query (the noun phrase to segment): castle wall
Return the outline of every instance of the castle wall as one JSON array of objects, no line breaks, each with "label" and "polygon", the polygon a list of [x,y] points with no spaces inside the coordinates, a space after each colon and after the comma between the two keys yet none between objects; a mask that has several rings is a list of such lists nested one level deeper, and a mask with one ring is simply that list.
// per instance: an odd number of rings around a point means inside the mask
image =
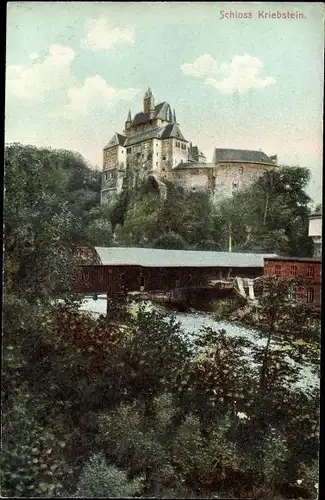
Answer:
[{"label": "castle wall", "polygon": [[103,170],[107,170],[111,168],[115,168],[118,162],[118,147],[113,147],[103,151],[105,152],[104,153],[103,164]]},{"label": "castle wall", "polygon": [[216,201],[232,196],[235,191],[248,187],[253,183],[266,171],[274,167],[267,165],[240,163],[227,163],[215,165],[210,163],[205,165],[199,164],[196,169],[194,166],[175,169],[168,173],[167,178],[180,185],[185,189],[190,191],[201,190],[211,193],[213,200]]},{"label": "castle wall", "polygon": [[158,139],[153,139],[152,142],[153,147],[152,168],[153,173],[160,173],[162,165],[161,166],[162,158],[162,141]]},{"label": "castle wall", "polygon": [[169,171],[173,166],[173,140],[174,139],[170,138],[162,141],[161,150],[161,171],[164,172]]},{"label": "castle wall", "polygon": [[[177,139],[172,138],[172,142],[173,140],[172,162],[172,168],[176,167],[178,165],[183,162],[185,164],[188,160],[188,145],[185,143]],[[181,145],[185,145],[186,147],[184,150]]]},{"label": "castle wall", "polygon": [[216,200],[222,198],[231,197],[233,193],[241,189],[249,187],[253,183],[266,171],[275,168],[270,165],[265,165],[257,163],[235,163],[221,163],[217,165],[214,170],[214,175],[215,179],[214,182],[213,195]]},{"label": "castle wall", "polygon": [[133,169],[139,172],[148,172],[152,170],[153,166],[153,159],[154,155],[153,146],[153,140],[152,139],[130,146],[126,148],[127,156],[127,164]]},{"label": "castle wall", "polygon": [[210,188],[209,175],[209,169],[200,167],[196,168],[188,168],[184,167],[183,169],[175,169],[171,171],[168,175],[168,179],[180,185],[185,189],[191,191],[199,190],[202,191],[206,191]]}]

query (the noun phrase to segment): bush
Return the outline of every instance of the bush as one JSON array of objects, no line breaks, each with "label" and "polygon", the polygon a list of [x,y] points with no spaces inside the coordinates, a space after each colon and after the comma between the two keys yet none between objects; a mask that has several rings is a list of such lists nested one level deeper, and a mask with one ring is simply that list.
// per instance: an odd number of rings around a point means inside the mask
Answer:
[{"label": "bush", "polygon": [[184,239],[178,234],[172,231],[168,231],[170,232],[164,234],[157,239],[153,242],[153,248],[170,249],[185,249],[187,245]]},{"label": "bush", "polygon": [[142,477],[129,481],[125,472],[117,469],[114,465],[107,466],[103,452],[96,455],[93,455],[85,465],[79,478],[76,493],[72,496],[77,497],[106,497],[128,497],[133,496],[141,490],[142,486]]}]

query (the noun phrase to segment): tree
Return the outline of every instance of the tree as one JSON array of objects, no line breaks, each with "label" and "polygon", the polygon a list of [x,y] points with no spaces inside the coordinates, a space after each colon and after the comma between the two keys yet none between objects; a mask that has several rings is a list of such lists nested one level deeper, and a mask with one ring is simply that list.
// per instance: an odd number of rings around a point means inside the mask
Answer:
[{"label": "tree", "polygon": [[[116,231],[116,239],[121,244],[132,244],[148,246],[156,245],[157,239],[163,238],[164,244],[170,245],[170,234],[177,234],[183,241],[182,248],[192,249],[196,248],[200,249],[205,248],[212,249],[217,248],[221,237],[220,225],[216,224],[216,214],[212,203],[207,193],[186,192],[181,188],[165,180],[167,194],[164,200],[160,195],[159,188],[151,178],[134,188],[129,188],[121,194],[116,204],[112,210],[112,223],[119,223],[120,227]],[[167,242],[164,235],[169,235]],[[179,239],[177,246],[181,244]]]},{"label": "tree", "polygon": [[312,255],[312,245],[308,235],[308,219],[310,198],[305,191],[310,175],[309,169],[297,167],[280,167],[279,169],[266,172],[251,186],[234,194],[232,199],[221,201],[218,205],[218,210],[226,223],[231,222],[233,241],[233,245],[236,250],[247,251],[257,250],[267,252],[273,252],[293,256],[307,257]]},{"label": "tree", "polygon": [[186,246],[186,244],[182,237],[178,234],[171,231],[167,232],[169,233],[164,234],[158,238],[158,239],[153,242],[153,248],[172,249],[184,249]]}]

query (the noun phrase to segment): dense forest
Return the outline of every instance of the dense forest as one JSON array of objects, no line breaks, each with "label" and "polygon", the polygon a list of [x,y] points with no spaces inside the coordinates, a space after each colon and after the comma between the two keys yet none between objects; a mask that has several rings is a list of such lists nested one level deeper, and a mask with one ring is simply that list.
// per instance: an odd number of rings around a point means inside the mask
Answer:
[{"label": "dense forest", "polygon": [[[95,318],[79,309],[80,298],[67,292],[74,267],[74,249],[79,245],[141,245],[174,248],[227,249],[229,219],[231,223],[235,250],[264,249],[301,255],[311,252],[307,235],[307,219],[310,201],[304,192],[309,172],[303,169],[280,169],[273,179],[262,178],[251,189],[214,208],[204,195],[185,193],[169,185],[167,200],[160,200],[156,186],[146,183],[139,190],[126,189],[112,207],[99,206],[100,173],[91,169],[80,155],[71,152],[42,149],[14,144],[5,148],[5,185],[4,214],[5,226],[3,327],[1,495],[5,497],[78,497],[237,498],[253,497],[267,499],[314,498],[318,488],[319,390],[308,393],[288,388],[299,377],[296,366],[288,363],[287,353],[299,364],[304,360],[319,368],[319,320],[310,318],[304,304],[298,304],[294,311],[287,300],[289,283],[281,280],[267,279],[268,292],[261,301],[261,333],[267,340],[266,347],[255,347],[253,368],[245,356],[243,341],[205,328],[190,347],[174,317],[140,307],[137,313],[126,312],[122,323],[109,324],[104,317]],[[287,333],[276,340],[278,347],[273,346],[275,326],[281,324]]]}]

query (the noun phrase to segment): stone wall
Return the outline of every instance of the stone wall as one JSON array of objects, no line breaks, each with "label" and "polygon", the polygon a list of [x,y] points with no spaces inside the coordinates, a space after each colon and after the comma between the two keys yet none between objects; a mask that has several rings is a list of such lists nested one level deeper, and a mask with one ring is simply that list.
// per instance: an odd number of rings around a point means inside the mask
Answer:
[{"label": "stone wall", "polygon": [[241,189],[246,188],[253,184],[264,172],[276,168],[275,166],[269,165],[265,165],[258,163],[238,163],[233,162],[231,163],[221,163],[215,166],[214,171],[214,198],[217,199],[231,197],[233,193]]},{"label": "stone wall", "polygon": [[[257,163],[242,163],[238,162],[213,164],[209,163],[204,164],[200,163],[194,164],[190,167],[172,168],[187,161],[188,150],[176,147],[176,139],[171,138],[166,140],[152,139],[133,146],[130,153],[125,152],[127,159],[127,164],[132,174],[132,186],[136,184],[148,175],[153,175],[162,181],[166,179],[180,185],[188,191],[203,191],[209,193],[214,202],[230,197],[238,190],[249,187],[253,183],[266,171],[276,168],[276,166]],[[123,181],[125,175],[124,164],[120,163],[113,180],[110,178],[103,180],[102,189],[110,191],[115,188],[117,194],[121,192]],[[116,160],[122,157],[122,153],[116,154]],[[181,141],[177,141],[181,145]]]},{"label": "stone wall", "polygon": [[168,179],[180,185],[185,189],[191,191],[206,191],[210,188],[209,177],[209,169],[203,167],[193,168],[187,168],[185,167],[181,169],[175,169],[168,173]]}]

